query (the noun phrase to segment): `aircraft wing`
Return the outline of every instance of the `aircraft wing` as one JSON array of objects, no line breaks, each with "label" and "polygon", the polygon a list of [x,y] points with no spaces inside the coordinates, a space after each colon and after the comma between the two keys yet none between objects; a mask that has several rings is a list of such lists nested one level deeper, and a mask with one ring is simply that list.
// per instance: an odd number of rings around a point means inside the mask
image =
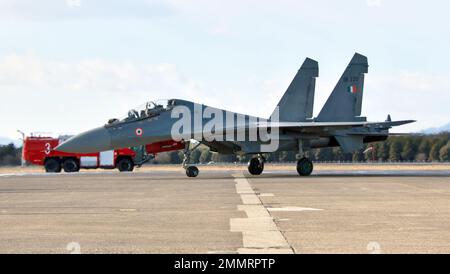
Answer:
[{"label": "aircraft wing", "polygon": [[[259,128],[278,128],[280,131],[304,134],[322,134],[326,135],[333,134],[337,131],[349,129],[366,127],[380,129],[388,129],[394,126],[397,126],[414,122],[414,120],[403,120],[401,121],[369,122],[364,121],[356,122],[270,122],[272,121],[264,122],[259,122],[248,125],[238,125],[232,128],[220,128],[216,129],[213,135],[221,135],[228,131],[246,132],[250,130],[256,130]],[[348,135],[352,135],[356,136],[361,135],[367,136],[372,134],[375,135],[380,135],[377,133],[371,133],[366,131],[362,132],[354,131],[350,131],[345,133]],[[197,133],[201,133],[201,129],[200,131]]]},{"label": "aircraft wing", "polygon": [[[399,121],[372,122],[360,121],[362,122],[274,122],[260,123],[256,125],[259,127],[263,127],[278,128],[282,130],[300,132],[312,132],[331,131],[335,130],[352,128],[363,127],[370,127],[374,128],[387,129],[391,127],[411,123],[416,121],[413,120],[403,120]],[[353,133],[358,135],[358,132]]]}]

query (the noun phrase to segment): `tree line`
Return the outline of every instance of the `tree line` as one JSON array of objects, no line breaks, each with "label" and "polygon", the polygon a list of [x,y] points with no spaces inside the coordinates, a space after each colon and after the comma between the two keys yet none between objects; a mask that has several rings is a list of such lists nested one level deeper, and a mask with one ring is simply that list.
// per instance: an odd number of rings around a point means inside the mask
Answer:
[{"label": "tree line", "polygon": [[20,165],[21,163],[21,153],[22,149],[20,148],[15,147],[15,145],[11,143],[12,144],[4,145],[0,145],[0,166],[11,166]]},{"label": "tree line", "polygon": [[[432,135],[423,135],[391,136],[386,141],[367,144],[359,151],[352,154],[344,153],[339,147],[315,149],[306,153],[311,160],[319,162],[450,162],[450,132]],[[238,162],[248,162],[253,155],[235,156],[237,155],[225,155],[211,152],[206,146],[201,146],[192,152],[190,162],[207,164],[212,162],[216,163],[227,162],[231,163]],[[21,164],[21,148],[14,147],[14,144],[0,146],[0,166],[12,166]],[[174,151],[159,154],[150,162],[154,164],[181,164],[183,157],[183,151]],[[278,152],[265,155],[267,162],[296,162],[299,156],[294,150],[289,152]]]}]

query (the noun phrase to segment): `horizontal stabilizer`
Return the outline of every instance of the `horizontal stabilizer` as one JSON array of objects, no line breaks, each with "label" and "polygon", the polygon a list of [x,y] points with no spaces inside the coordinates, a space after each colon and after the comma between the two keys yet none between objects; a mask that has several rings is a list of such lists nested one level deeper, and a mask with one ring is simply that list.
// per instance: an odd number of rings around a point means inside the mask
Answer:
[{"label": "horizontal stabilizer", "polygon": [[424,136],[427,134],[421,133],[389,133],[389,136],[416,136],[421,137],[419,136]]},{"label": "horizontal stabilizer", "polygon": [[399,121],[389,121],[382,123],[385,124],[385,125],[390,127],[394,126],[398,126],[411,123],[416,122],[416,120],[401,120]]}]

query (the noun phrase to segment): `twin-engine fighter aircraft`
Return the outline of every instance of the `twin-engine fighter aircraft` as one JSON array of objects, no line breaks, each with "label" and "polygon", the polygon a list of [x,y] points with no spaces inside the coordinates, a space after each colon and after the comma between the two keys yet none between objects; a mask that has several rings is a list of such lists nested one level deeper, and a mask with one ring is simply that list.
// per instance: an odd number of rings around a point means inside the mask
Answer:
[{"label": "twin-engine fighter aircraft", "polygon": [[[89,153],[142,145],[171,140],[185,143],[183,166],[188,177],[196,177],[199,172],[197,167],[188,164],[190,154],[200,143],[208,146],[211,151],[226,154],[247,154],[256,155],[249,162],[247,171],[256,176],[263,172],[265,159],[263,154],[281,151],[297,151],[301,156],[297,163],[298,174],[304,176],[310,175],[313,170],[313,163],[304,155],[305,151],[315,148],[340,146],[344,152],[351,153],[360,150],[364,143],[383,141],[389,136],[389,128],[413,122],[413,120],[391,121],[390,115],[384,122],[368,122],[361,114],[364,83],[364,74],[368,72],[367,57],[356,53],[343,74],[317,117],[313,118],[313,108],[316,76],[318,78],[318,62],[307,58],[279,102],[269,119],[262,118],[236,113],[180,99],[173,99],[163,102],[148,102],[140,108],[130,110],[127,116],[121,119],[112,119],[105,125],[77,135],[58,146],[55,150],[74,153]],[[198,144],[191,148],[189,144],[193,139]]]}]

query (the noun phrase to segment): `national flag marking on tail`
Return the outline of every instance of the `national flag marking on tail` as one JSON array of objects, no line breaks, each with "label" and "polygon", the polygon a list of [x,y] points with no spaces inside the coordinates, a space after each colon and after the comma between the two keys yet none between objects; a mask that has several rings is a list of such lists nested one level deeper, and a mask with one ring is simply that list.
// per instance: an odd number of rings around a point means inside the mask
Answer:
[{"label": "national flag marking on tail", "polygon": [[356,94],[357,93],[357,89],[356,85],[352,85],[348,87],[348,92],[352,94]]}]

